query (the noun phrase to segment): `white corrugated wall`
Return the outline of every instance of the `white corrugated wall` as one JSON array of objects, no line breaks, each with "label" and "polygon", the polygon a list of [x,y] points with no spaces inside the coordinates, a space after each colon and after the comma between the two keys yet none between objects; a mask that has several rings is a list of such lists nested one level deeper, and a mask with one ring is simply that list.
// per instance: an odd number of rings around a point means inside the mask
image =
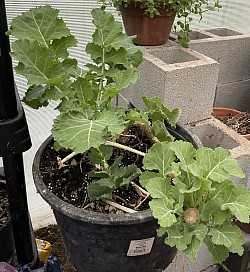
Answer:
[{"label": "white corrugated wall", "polygon": [[[77,48],[71,50],[71,55],[78,60],[80,64],[84,64],[89,60],[84,51],[86,44],[91,38],[93,30],[91,15],[91,10],[99,5],[96,0],[82,0],[68,1],[64,0],[56,1],[41,1],[5,0],[6,4],[7,14],[9,22],[17,15],[35,6],[48,4],[60,10],[60,14],[64,19],[68,26],[79,41]],[[33,157],[38,147],[50,133],[52,122],[56,114],[53,110],[55,103],[48,107],[36,111],[24,106],[33,144],[32,148],[24,154],[25,158],[25,163],[29,206],[32,220],[35,228],[45,225],[51,221],[53,217],[49,207],[41,199],[36,193],[33,183],[31,169]],[[199,27],[206,28],[221,26],[229,26],[242,31],[250,32],[250,25],[249,21],[250,13],[250,0],[221,0],[223,7],[219,12],[206,13],[200,24],[196,18],[192,24],[195,28]],[[16,76],[16,83],[21,96],[23,96],[26,86],[26,82],[21,76]]]},{"label": "white corrugated wall", "polygon": [[244,32],[250,32],[250,25],[249,21],[250,15],[250,0],[220,0],[220,2],[223,7],[218,11],[220,12],[210,12],[204,13],[204,17],[200,23],[199,24],[198,20],[194,20],[193,25],[196,27],[202,28],[206,28],[222,26],[230,26],[237,30],[237,29]]}]

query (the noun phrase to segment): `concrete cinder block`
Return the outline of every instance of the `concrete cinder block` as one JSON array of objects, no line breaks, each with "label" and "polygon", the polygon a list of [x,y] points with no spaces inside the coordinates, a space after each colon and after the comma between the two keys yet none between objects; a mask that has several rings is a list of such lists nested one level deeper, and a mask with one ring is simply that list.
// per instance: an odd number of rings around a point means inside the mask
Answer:
[{"label": "concrete cinder block", "polygon": [[[176,256],[171,263],[164,272],[179,272],[183,271],[188,272],[199,272],[213,264],[213,261],[211,253],[208,250],[205,244],[202,244],[202,246],[197,255],[197,260],[194,262],[190,262],[184,253],[180,252],[178,252]],[[217,270],[213,270],[214,272],[218,272],[218,268]]]},{"label": "concrete cinder block", "polygon": [[148,97],[159,96],[168,108],[180,107],[182,111],[182,115],[180,123],[184,124],[206,119],[210,117],[212,111],[219,70],[219,64],[212,59],[190,49],[184,49],[177,45],[170,47],[166,45],[163,46],[147,48],[144,60],[140,66],[140,78],[134,86],[130,87],[123,92],[123,95],[137,107],[142,107],[143,105],[141,98],[143,95]]},{"label": "concrete cinder block", "polygon": [[214,106],[217,107],[222,107],[220,106],[236,109],[241,111],[245,111],[249,112],[250,110],[250,79],[247,80],[239,81],[238,81],[226,84],[218,85],[217,88],[216,93],[215,102]]},{"label": "concrete cinder block", "polygon": [[250,109],[249,105],[250,81],[250,56],[249,52],[250,48],[250,33],[244,33],[229,27],[220,27],[216,28],[195,30],[191,35],[190,48],[199,52],[219,62],[220,68],[216,93],[215,102],[216,106],[237,108],[242,111],[249,111]]},{"label": "concrete cinder block", "polygon": [[220,70],[218,80],[218,85],[237,81],[246,80],[250,79],[250,56],[249,52],[250,46],[250,34],[241,32],[233,29],[229,27],[217,27],[219,28],[207,29],[195,30],[191,35],[190,48],[191,48],[219,62],[220,64]]}]

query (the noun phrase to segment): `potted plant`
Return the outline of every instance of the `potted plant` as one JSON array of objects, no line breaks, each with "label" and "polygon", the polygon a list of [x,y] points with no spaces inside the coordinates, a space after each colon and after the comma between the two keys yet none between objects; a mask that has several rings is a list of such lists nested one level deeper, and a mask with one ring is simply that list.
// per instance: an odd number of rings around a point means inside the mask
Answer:
[{"label": "potted plant", "polygon": [[133,35],[137,35],[137,37],[134,41],[135,44],[144,45],[160,45],[165,44],[168,40],[175,17],[177,17],[176,23],[174,27],[175,31],[179,27],[178,39],[183,47],[188,47],[189,41],[189,35],[191,31],[190,27],[190,23],[193,19],[192,15],[199,15],[201,20],[204,12],[218,10],[221,6],[218,0],[208,1],[210,0],[197,0],[193,1],[185,0],[155,0],[151,1],[145,0],[98,0],[104,3],[104,5],[111,5],[121,12],[126,33],[130,36]]},{"label": "potted plant", "polygon": [[84,70],[77,66],[77,61],[69,57],[68,48],[76,45],[76,40],[70,33],[62,19],[58,17],[58,11],[48,6],[33,9],[14,19],[9,32],[18,40],[12,43],[12,54],[19,62],[16,68],[18,73],[27,77],[29,86],[24,101],[34,108],[47,105],[50,99],[58,100],[59,116],[55,119],[51,136],[39,149],[35,158],[33,168],[34,180],[39,193],[52,207],[67,250],[73,263],[79,271],[163,271],[174,257],[177,250],[183,251],[194,261],[203,240],[213,255],[216,263],[224,260],[230,251],[243,254],[243,239],[239,228],[231,224],[233,217],[249,223],[250,205],[250,192],[243,186],[236,185],[229,177],[234,176],[244,178],[244,174],[227,150],[220,148],[214,150],[207,148],[195,149],[197,146],[189,133],[179,126],[174,129],[181,111],[177,108],[172,110],[165,107],[157,96],[151,99],[143,98],[145,109],[125,108],[112,105],[112,99],[125,88],[134,83],[138,77],[138,66],[143,58],[143,49],[132,44],[133,37],[127,37],[122,31],[122,25],[114,20],[113,16],[102,9],[92,10],[93,22],[96,28],[92,36],[93,40],[85,47],[93,62],[87,64]]},{"label": "potted plant", "polygon": [[250,140],[250,136],[249,117],[249,113],[245,112],[242,112],[231,108],[219,107],[215,107],[212,114],[213,116],[221,121],[225,124],[230,127],[241,135],[248,140]]}]

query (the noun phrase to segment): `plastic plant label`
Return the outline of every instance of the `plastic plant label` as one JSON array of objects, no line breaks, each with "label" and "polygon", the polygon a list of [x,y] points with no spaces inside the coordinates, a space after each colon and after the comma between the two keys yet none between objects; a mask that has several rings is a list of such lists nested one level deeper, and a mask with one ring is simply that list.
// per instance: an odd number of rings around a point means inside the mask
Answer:
[{"label": "plastic plant label", "polygon": [[39,239],[34,239],[36,240],[37,250],[38,248],[38,253],[40,261],[41,261],[45,263],[46,263],[49,256],[52,250],[51,244],[49,242]]},{"label": "plastic plant label", "polygon": [[152,248],[155,237],[151,237],[153,238],[149,238],[140,240],[132,240],[130,243],[129,250],[128,248],[127,256],[135,256],[144,255],[150,253]]}]

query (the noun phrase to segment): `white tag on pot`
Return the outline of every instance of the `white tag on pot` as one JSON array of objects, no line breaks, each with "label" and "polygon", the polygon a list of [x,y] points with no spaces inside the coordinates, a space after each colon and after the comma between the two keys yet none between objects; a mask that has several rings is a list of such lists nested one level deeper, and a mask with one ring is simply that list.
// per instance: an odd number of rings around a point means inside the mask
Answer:
[{"label": "white tag on pot", "polygon": [[128,248],[127,256],[133,256],[144,255],[150,253],[152,248],[155,237],[151,237],[153,238],[149,238],[140,240],[132,240],[130,243],[129,250]]}]

